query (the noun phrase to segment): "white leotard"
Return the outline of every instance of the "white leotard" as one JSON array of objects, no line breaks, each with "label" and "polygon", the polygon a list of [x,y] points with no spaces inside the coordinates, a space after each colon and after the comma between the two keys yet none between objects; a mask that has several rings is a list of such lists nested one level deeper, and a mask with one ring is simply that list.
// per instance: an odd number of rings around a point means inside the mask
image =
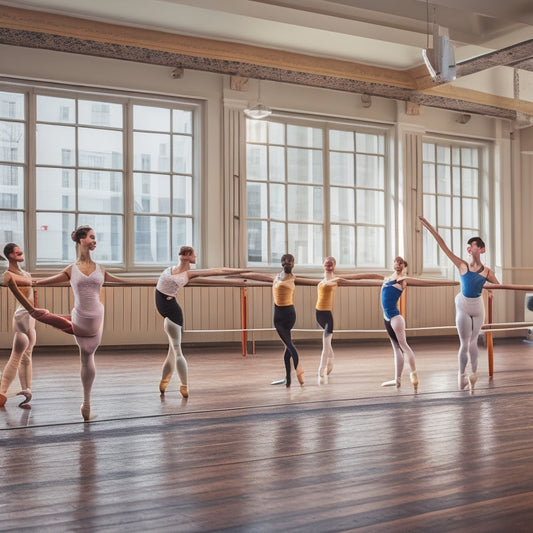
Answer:
[{"label": "white leotard", "polygon": [[100,294],[102,286],[104,282],[104,274],[98,264],[95,269],[91,274],[87,276],[80,271],[76,264],[72,265],[70,282],[74,295],[75,301],[72,315],[73,331],[76,336],[84,337],[97,336],[101,337],[104,314],[104,307],[100,300]]},{"label": "white leotard", "polygon": [[187,270],[177,274],[172,274],[172,269],[175,267],[171,266],[162,272],[157,283],[156,288],[158,291],[167,296],[175,297],[179,289],[183,287],[187,284],[189,280]]}]

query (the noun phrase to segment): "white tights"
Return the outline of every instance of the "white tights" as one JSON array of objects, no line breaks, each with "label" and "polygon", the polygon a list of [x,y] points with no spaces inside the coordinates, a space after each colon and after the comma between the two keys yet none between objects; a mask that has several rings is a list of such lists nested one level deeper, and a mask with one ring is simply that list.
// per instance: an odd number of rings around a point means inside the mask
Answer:
[{"label": "white tights", "polygon": [[164,329],[167,334],[169,341],[169,348],[167,356],[162,369],[162,379],[170,379],[176,368],[181,384],[187,386],[188,384],[188,369],[187,362],[182,352],[181,345],[182,327],[176,324],[168,318],[164,318]]},{"label": "white tights", "polygon": [[472,298],[465,297],[462,293],[458,293],[455,299],[456,307],[456,325],[460,341],[460,346],[458,354],[459,366],[459,370],[460,374],[465,374],[467,363],[470,355],[470,360],[472,373],[476,373],[478,364],[478,338],[484,319],[484,307],[482,297]]},{"label": "white tights", "polygon": [[327,331],[324,331],[323,338],[323,349],[321,355],[320,363],[319,368],[319,374],[322,375],[324,371],[327,367],[327,359],[334,359],[334,353],[332,347],[332,337],[333,337],[332,333],[327,333]]},{"label": "white tights", "polygon": [[14,380],[18,372],[21,389],[24,390],[31,389],[32,373],[32,351],[36,341],[35,321],[24,308],[19,307],[15,312],[13,318],[14,335],[11,355],[3,371],[0,383],[0,393],[6,394],[10,385]]},{"label": "white tights", "polygon": [[402,315],[396,315],[390,319],[390,324],[396,336],[398,342],[395,342],[393,338],[390,338],[394,354],[395,368],[395,379],[396,381],[400,380],[403,371],[405,358],[406,358],[412,372],[416,371],[415,354],[408,344],[406,339],[405,326],[405,321]]}]

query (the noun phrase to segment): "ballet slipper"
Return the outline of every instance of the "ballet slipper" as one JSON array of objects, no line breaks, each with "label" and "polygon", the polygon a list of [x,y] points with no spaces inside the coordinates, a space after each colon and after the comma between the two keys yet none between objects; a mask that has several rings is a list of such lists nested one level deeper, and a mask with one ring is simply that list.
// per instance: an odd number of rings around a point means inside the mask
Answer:
[{"label": "ballet slipper", "polygon": [[304,371],[301,364],[300,363],[296,369],[296,372],[297,378],[300,384],[303,385],[304,383]]},{"label": "ballet slipper", "polygon": [[19,402],[19,407],[26,409],[32,408],[29,404],[32,398],[32,394],[30,389],[25,389],[25,390],[18,392],[17,395],[21,395],[25,397],[25,398],[20,404]]},{"label": "ballet slipper", "polygon": [[418,380],[418,375],[416,370],[410,373],[410,380],[414,388],[415,392],[417,391],[419,381]]},{"label": "ballet slipper", "polygon": [[328,358],[327,361],[327,375],[330,375],[333,369],[334,365],[334,359],[332,358]]},{"label": "ballet slipper", "polygon": [[85,404],[85,402],[81,404],[80,410],[81,414],[84,421],[88,421],[91,419],[90,408],[90,404]]},{"label": "ballet slipper", "polygon": [[159,389],[161,394],[164,394],[167,388],[171,378],[170,377],[168,378],[162,378],[159,385]]},{"label": "ballet slipper", "polygon": [[384,387],[395,386],[396,388],[400,388],[401,386],[401,382],[399,378],[397,379],[395,379],[387,381],[381,383],[381,386]]},{"label": "ballet slipper", "polygon": [[188,390],[188,386],[186,385],[180,384],[180,392],[184,399],[188,398],[189,395]]},{"label": "ballet slipper", "polygon": [[472,374],[468,376],[468,382],[470,394],[473,394],[474,392],[474,388],[477,381],[477,377],[475,373],[472,373]]},{"label": "ballet slipper", "polygon": [[465,388],[468,384],[468,380],[466,374],[463,374],[459,373],[458,376],[458,385],[460,390],[464,390]]},{"label": "ballet slipper", "polygon": [[0,407],[3,407],[5,404],[7,400],[7,396],[1,393],[0,394]]}]

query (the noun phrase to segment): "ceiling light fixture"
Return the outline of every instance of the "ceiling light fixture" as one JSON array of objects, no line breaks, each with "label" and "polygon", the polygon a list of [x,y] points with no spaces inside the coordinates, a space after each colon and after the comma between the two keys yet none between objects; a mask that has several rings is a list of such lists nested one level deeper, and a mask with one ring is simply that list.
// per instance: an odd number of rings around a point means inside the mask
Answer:
[{"label": "ceiling light fixture", "polygon": [[272,114],[272,110],[267,106],[261,103],[261,89],[260,80],[258,80],[258,96],[256,104],[254,106],[244,109],[244,114],[248,117],[253,119],[257,119],[257,120],[266,118]]}]

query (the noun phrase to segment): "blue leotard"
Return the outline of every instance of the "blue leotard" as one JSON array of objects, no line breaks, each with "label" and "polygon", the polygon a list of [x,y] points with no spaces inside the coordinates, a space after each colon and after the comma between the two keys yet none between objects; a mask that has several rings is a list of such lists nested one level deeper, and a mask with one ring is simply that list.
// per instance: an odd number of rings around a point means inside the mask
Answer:
[{"label": "blue leotard", "polygon": [[[483,287],[487,280],[487,278],[483,276],[478,272],[473,272],[469,270],[466,273],[461,275],[461,291],[464,296],[468,298],[476,298],[481,296]],[[482,267],[482,271],[484,267]]]},{"label": "blue leotard", "polygon": [[389,280],[383,284],[381,294],[381,302],[384,314],[384,318],[389,321],[391,318],[400,314],[400,312],[397,306],[398,301],[402,293],[403,289],[399,289],[396,285],[398,284],[398,280]]}]

